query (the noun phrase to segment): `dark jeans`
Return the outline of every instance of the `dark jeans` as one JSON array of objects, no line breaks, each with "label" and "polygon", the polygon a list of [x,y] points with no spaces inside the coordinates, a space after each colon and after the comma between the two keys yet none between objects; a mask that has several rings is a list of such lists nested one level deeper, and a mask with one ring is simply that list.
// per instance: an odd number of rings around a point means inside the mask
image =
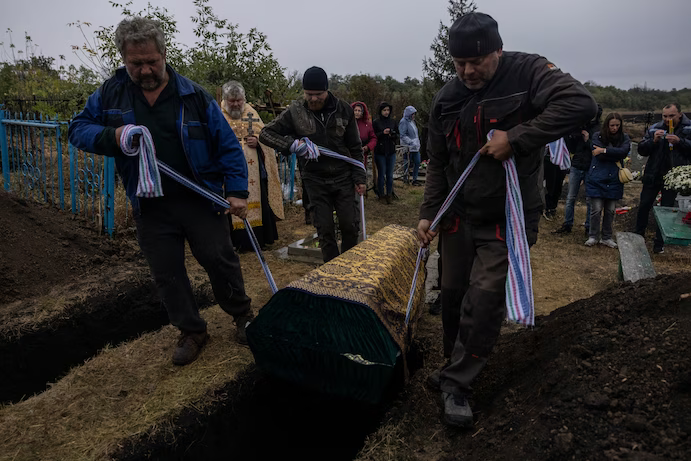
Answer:
[{"label": "dark jeans", "polygon": [[[455,394],[468,394],[472,391],[471,384],[485,365],[499,335],[502,322],[506,315],[505,300],[505,290],[508,267],[508,252],[505,240],[505,223],[477,226],[459,220],[456,230],[443,233],[442,257],[444,265],[441,284],[444,355],[451,360],[441,374],[441,386],[443,391]],[[540,213],[534,212],[526,215],[526,230],[529,246],[536,242]]]},{"label": "dark jeans", "polygon": [[[613,229],[613,224],[616,206],[616,200],[596,197],[590,197],[590,217],[589,238],[599,239],[600,235],[600,230],[601,218],[602,220],[602,240],[608,240],[612,239]],[[604,211],[604,217],[601,217]]]},{"label": "dark jeans", "polygon": [[163,198],[140,199],[141,214],[135,218],[139,245],[148,262],[161,298],[169,316],[170,322],[182,331],[197,333],[206,331],[206,323],[200,316],[185,267],[185,239],[189,244],[193,255],[208,274],[216,300],[223,310],[236,318],[250,311],[251,300],[246,294],[239,260],[231,242],[229,224],[226,216],[215,211],[210,201],[195,197]]},{"label": "dark jeans", "polygon": [[556,210],[562,191],[563,181],[567,173],[561,169],[550,161],[549,157],[545,157],[544,164],[545,196],[545,206],[546,210]]},{"label": "dark jeans", "polygon": [[316,227],[322,252],[323,259],[325,263],[335,258],[340,254],[336,238],[333,211],[336,211],[342,240],[341,251],[344,252],[356,245],[358,238],[358,216],[356,203],[354,199],[355,187],[352,179],[348,178],[327,182],[323,180],[316,181],[305,178],[304,183],[310,198],[310,203],[313,219],[313,223]]},{"label": "dark jeans", "polygon": [[[585,184],[586,174],[587,176],[587,170],[582,170],[572,167],[570,170],[568,192],[564,213],[564,220],[563,224],[569,228],[573,227],[574,219],[574,213],[576,198],[577,198],[581,183]],[[587,209],[586,220],[585,225],[588,230],[590,226],[590,200],[586,197]]]},{"label": "dark jeans", "polygon": [[377,184],[377,192],[379,196],[391,195],[393,191],[393,172],[395,168],[396,157],[393,153],[392,155],[375,155],[374,159],[377,166],[378,173]]},{"label": "dark jeans", "polygon": [[[677,193],[675,191],[664,189],[662,179],[649,184],[644,183],[641,194],[635,232],[645,237],[645,232],[648,224],[649,216],[658,193],[662,191],[661,202],[661,206],[669,207],[673,207]],[[662,248],[664,243],[660,229],[656,223],[656,235],[654,241],[654,247],[658,248]]]}]

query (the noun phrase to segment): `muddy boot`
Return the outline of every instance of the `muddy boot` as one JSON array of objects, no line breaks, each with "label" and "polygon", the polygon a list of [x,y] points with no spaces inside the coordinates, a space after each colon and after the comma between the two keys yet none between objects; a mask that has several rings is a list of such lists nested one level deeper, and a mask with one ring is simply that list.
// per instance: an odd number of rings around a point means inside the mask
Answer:
[{"label": "muddy boot", "polygon": [[173,354],[172,361],[173,365],[181,366],[186,365],[192,362],[196,359],[209,338],[208,332],[198,333],[191,333],[181,332],[176,348]]},{"label": "muddy boot", "polygon": [[444,405],[444,409],[443,422],[449,425],[461,428],[471,428],[473,425],[473,415],[466,396],[462,395],[456,395],[446,392],[442,392],[442,398]]},{"label": "muddy boot", "polygon": [[235,318],[236,334],[235,338],[236,342],[242,345],[247,345],[246,327],[250,324],[254,318],[253,313],[249,312],[245,315]]},{"label": "muddy boot", "polygon": [[393,199],[392,198],[391,194],[387,194],[385,198],[386,204],[388,205],[392,204]]}]

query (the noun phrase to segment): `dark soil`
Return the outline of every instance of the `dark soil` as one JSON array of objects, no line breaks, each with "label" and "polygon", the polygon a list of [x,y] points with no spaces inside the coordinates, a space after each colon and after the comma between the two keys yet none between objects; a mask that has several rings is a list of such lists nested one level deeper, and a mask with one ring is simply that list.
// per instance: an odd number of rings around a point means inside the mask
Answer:
[{"label": "dark soil", "polygon": [[[0,379],[0,402],[15,402],[45,389],[49,382],[56,381],[71,368],[97,353],[104,346],[130,340],[145,332],[155,330],[168,323],[167,313],[161,304],[147,267],[133,239],[111,239],[105,235],[100,235],[87,223],[52,207],[21,199],[0,191],[0,321],[0,361],[2,372],[8,379]],[[207,307],[215,302],[207,281],[196,288],[195,296],[200,307]],[[51,303],[51,308],[44,308],[43,303]]]},{"label": "dark soil", "polygon": [[[538,318],[534,330],[521,330],[501,336],[488,365],[477,381],[473,403],[477,424],[468,432],[439,426],[441,407],[437,392],[431,392],[426,400],[413,390],[424,383],[425,373],[419,373],[388,416],[404,428],[401,437],[412,450],[408,459],[440,459],[424,455],[432,438],[440,439],[443,460],[582,460],[636,460],[689,459],[691,445],[691,298],[680,298],[683,293],[691,292],[691,276],[687,273],[620,285],[559,309],[546,317]],[[441,355],[425,368],[428,373],[441,363]],[[428,347],[439,350],[427,337]],[[430,359],[438,354],[429,350]],[[436,429],[444,435],[432,434]]]},{"label": "dark soil", "polygon": [[112,239],[98,234],[93,226],[67,212],[60,212],[51,206],[25,200],[4,191],[0,191],[0,306],[13,301],[47,293],[51,288],[64,282],[76,280],[82,275],[99,270],[104,266],[133,261],[140,258],[138,249],[131,242],[121,239]]}]

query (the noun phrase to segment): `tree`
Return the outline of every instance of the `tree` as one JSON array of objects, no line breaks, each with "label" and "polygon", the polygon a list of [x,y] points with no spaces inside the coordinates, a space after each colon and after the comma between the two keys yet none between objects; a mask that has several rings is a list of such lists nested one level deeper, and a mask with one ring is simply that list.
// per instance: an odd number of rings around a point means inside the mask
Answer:
[{"label": "tree", "polygon": [[[440,21],[438,34],[433,41],[430,47],[433,54],[432,58],[423,58],[423,75],[431,80],[439,89],[448,81],[455,76],[455,71],[451,57],[448,50],[448,37],[449,27]],[[451,24],[464,15],[475,11],[478,8],[473,0],[448,0],[449,5],[447,10],[451,18]]]}]

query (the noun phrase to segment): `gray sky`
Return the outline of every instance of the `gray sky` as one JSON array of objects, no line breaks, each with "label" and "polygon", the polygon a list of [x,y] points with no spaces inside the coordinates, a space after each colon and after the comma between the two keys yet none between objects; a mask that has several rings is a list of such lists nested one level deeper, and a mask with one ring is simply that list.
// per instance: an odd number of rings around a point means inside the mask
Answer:
[{"label": "gray sky", "polygon": [[[581,81],[592,80],[602,85],[612,85],[626,89],[636,85],[665,89],[691,87],[691,52],[687,48],[691,15],[691,0],[493,0],[476,0],[478,10],[492,15],[498,22],[505,50],[522,51],[542,54]],[[280,64],[290,70],[302,71],[313,64],[324,67],[327,73],[348,74],[364,73],[386,75],[402,80],[407,76],[420,78],[422,58],[430,55],[429,47],[438,30],[439,21],[449,22],[446,0],[211,0],[211,5],[218,16],[238,24],[244,33],[254,26],[266,34]],[[4,32],[11,27],[15,45],[22,50],[24,30],[30,35],[43,54],[50,56],[67,55],[69,63],[77,63],[70,47],[84,42],[78,31],[66,24],[78,20],[90,22],[95,26],[116,24],[121,18],[118,10],[111,7],[106,0],[8,0],[3,2],[0,18],[0,39],[8,50],[9,36]],[[193,25],[189,17],[194,14],[193,0],[167,0],[165,5],[178,21],[178,41],[190,45],[194,44]],[[134,0],[133,11],[145,6],[146,0]],[[150,0],[153,5],[164,5],[164,0]]]}]

